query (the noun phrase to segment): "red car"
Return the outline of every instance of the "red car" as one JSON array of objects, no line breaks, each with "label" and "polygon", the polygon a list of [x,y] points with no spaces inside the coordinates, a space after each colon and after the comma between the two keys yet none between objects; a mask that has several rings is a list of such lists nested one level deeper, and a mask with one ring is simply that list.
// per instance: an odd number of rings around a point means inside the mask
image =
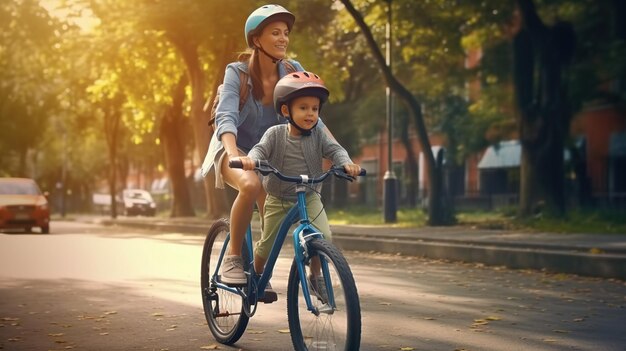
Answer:
[{"label": "red car", "polygon": [[29,232],[35,227],[40,227],[43,234],[48,234],[50,230],[49,224],[50,220],[50,213],[47,199],[42,193],[34,180],[26,178],[0,178],[0,230],[6,229],[21,228]]}]

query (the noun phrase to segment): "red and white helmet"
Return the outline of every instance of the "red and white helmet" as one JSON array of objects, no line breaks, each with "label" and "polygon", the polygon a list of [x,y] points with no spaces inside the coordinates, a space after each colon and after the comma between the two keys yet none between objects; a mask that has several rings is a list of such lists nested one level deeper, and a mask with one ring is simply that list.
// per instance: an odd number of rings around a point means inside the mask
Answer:
[{"label": "red and white helmet", "polygon": [[301,71],[287,74],[279,80],[274,89],[274,105],[277,112],[282,115],[281,108],[282,104],[288,104],[293,98],[304,96],[314,96],[320,98],[320,106],[327,101],[330,93],[323,81],[317,74],[311,72]]}]

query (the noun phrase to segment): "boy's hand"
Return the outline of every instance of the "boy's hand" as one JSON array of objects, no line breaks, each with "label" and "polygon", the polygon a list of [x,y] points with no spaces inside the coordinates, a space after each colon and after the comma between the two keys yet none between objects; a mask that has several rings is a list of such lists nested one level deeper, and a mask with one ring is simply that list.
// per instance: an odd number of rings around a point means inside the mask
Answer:
[{"label": "boy's hand", "polygon": [[361,168],[359,165],[355,164],[345,164],[344,167],[345,172],[351,176],[356,178],[360,173],[361,172]]},{"label": "boy's hand", "polygon": [[254,170],[255,168],[255,162],[252,158],[245,156],[241,156],[239,157],[235,157],[231,159],[234,160],[240,160],[242,163],[244,171],[245,170],[249,170],[247,171]]}]

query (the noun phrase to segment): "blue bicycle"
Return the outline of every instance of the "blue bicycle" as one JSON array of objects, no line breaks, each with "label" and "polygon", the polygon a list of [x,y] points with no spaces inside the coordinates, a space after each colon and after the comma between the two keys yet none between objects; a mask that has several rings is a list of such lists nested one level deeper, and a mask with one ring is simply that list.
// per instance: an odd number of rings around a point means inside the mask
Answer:
[{"label": "blue bicycle", "polygon": [[[287,306],[288,322],[294,350],[359,350],[361,334],[361,313],[358,293],[350,267],[340,250],[324,239],[322,234],[312,225],[307,213],[305,194],[307,186],[321,182],[331,175],[351,181],[355,179],[345,173],[343,168],[333,167],[319,177],[300,176],[296,177],[286,176],[264,161],[257,161],[256,170],[265,175],[273,174],[283,181],[296,184],[297,202],[289,211],[281,225],[262,274],[256,274],[252,260],[253,252],[251,229],[249,225],[243,245],[244,270],[248,277],[247,285],[240,287],[231,287],[220,282],[220,268],[222,261],[229,249],[229,222],[224,219],[216,221],[209,230],[204,245],[202,258],[201,283],[204,312],[210,331],[218,342],[229,345],[238,341],[245,331],[250,317],[255,314],[259,300],[263,298],[266,286],[269,280],[281,249],[291,227],[299,222],[293,234],[294,258],[288,279]],[[312,261],[320,265],[327,294],[323,297],[313,289],[308,278],[313,272],[311,266]],[[231,162],[230,168],[242,168],[241,163]]]}]

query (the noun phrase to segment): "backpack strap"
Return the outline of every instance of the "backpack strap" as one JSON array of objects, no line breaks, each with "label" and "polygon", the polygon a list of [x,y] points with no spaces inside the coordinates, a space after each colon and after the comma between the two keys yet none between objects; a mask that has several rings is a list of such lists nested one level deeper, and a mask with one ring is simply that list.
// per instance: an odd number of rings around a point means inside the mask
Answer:
[{"label": "backpack strap", "polygon": [[240,71],[239,75],[240,81],[240,86],[239,93],[240,91],[239,108],[240,113],[247,99],[249,91],[248,80],[248,75],[246,72]]}]

